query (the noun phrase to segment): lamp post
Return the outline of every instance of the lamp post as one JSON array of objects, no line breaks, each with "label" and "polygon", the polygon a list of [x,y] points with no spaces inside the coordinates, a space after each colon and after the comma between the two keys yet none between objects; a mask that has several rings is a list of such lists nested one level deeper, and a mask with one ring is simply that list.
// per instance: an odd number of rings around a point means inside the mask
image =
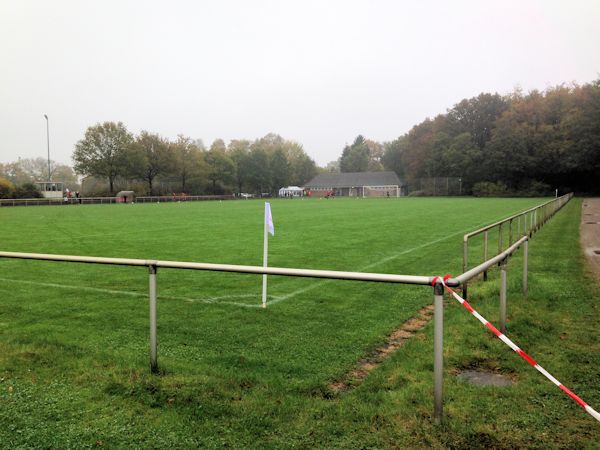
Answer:
[{"label": "lamp post", "polygon": [[45,114],[44,114],[47,124],[47,141],[48,161],[48,181],[51,181],[50,160],[50,156],[49,137],[49,120],[47,115]]}]

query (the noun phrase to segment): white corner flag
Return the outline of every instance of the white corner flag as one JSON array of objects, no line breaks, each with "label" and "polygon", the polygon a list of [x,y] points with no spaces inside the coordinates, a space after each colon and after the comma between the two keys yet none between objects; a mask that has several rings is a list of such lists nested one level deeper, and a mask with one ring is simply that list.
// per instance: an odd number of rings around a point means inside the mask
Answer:
[{"label": "white corner flag", "polygon": [[[268,235],[269,233],[274,236],[275,232],[274,229],[274,225],[271,212],[270,203],[265,201],[264,229],[264,244],[263,263],[263,267],[268,267]],[[266,309],[267,293],[267,275],[263,274],[262,306],[262,307]]]}]

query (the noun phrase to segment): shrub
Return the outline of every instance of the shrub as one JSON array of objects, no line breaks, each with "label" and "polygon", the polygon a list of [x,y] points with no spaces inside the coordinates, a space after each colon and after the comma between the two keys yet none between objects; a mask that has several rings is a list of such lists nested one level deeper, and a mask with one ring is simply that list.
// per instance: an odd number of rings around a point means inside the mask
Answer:
[{"label": "shrub", "polygon": [[533,180],[522,188],[521,194],[525,196],[536,197],[549,196],[552,192],[553,194],[551,186],[545,183],[535,180]]},{"label": "shrub", "polygon": [[14,185],[8,180],[2,177],[0,177],[0,198],[11,198],[13,197],[14,189]]},{"label": "shrub", "polygon": [[501,182],[479,182],[474,184],[472,190],[474,196],[481,197],[499,197],[506,196],[510,194],[510,192],[505,184]]},{"label": "shrub", "polygon": [[14,191],[14,198],[42,198],[42,195],[38,188],[32,183],[24,183],[16,188]]}]

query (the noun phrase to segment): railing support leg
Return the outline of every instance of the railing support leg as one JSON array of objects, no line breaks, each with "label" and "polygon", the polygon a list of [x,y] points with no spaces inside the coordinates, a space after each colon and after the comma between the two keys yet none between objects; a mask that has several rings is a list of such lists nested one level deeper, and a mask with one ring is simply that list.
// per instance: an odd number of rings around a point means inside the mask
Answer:
[{"label": "railing support leg", "polygon": [[156,281],[157,267],[154,265],[149,265],[149,311],[150,333],[150,369],[152,373],[158,373],[157,354],[157,291],[156,287],[157,285]]},{"label": "railing support leg", "polygon": [[500,330],[502,333],[506,333],[506,314],[507,292],[507,262],[506,258],[500,263],[501,273],[500,300],[500,315],[499,320]]},{"label": "railing support leg", "polygon": [[441,424],[443,417],[443,316],[444,312],[443,297],[443,286],[441,282],[437,282],[434,287],[434,418],[435,424]]},{"label": "railing support leg", "polygon": [[[484,231],[484,261],[487,261],[488,257],[488,231]],[[488,273],[486,269],[483,273],[483,280],[486,281],[488,280]],[[462,272],[466,272],[466,270]],[[466,297],[467,296],[463,297],[466,298]]]},{"label": "railing support leg", "polygon": [[523,295],[526,297],[528,294],[528,240],[526,240],[523,245]]}]

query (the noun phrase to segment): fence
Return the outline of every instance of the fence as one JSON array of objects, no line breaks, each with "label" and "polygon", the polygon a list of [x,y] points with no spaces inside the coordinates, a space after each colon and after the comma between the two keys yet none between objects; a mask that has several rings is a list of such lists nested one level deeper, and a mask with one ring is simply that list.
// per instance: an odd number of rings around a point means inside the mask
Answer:
[{"label": "fence", "polygon": [[[505,329],[506,315],[506,274],[508,257],[522,247],[524,251],[523,266],[523,291],[527,293],[528,259],[528,242],[529,236],[525,235],[505,250],[500,252],[494,257],[454,278],[448,276],[444,278],[444,283],[438,276],[422,276],[304,269],[238,265],[170,261],[62,255],[10,252],[0,252],[0,258],[9,258],[97,264],[136,266],[147,267],[149,274],[149,323],[150,369],[155,374],[158,370],[157,321],[157,268],[227,272],[263,275],[273,275],[387,283],[419,285],[433,287],[434,293],[434,421],[440,423],[443,416],[443,311],[444,305],[443,298],[444,284],[450,287],[465,286],[469,281],[496,264],[501,263],[502,277],[500,293],[500,327]],[[554,213],[559,209],[548,208],[545,220],[551,217],[550,210]],[[535,211],[553,202],[548,203],[524,212]]]},{"label": "fence", "polygon": [[[78,198],[58,198],[14,199],[0,199],[0,207],[11,206],[57,206],[79,204],[113,204],[123,202],[123,198],[117,197],[82,197]],[[153,203],[168,202],[191,201],[231,200],[237,198],[232,195],[216,195],[196,196],[188,195],[184,196],[178,195],[174,196],[142,196],[134,198],[136,203]]]},{"label": "fence", "polygon": [[[508,246],[512,246],[515,232],[517,237],[528,235],[530,237],[573,197],[573,192],[554,199],[535,207],[529,209],[464,235],[463,240],[463,258],[462,269],[464,274],[468,269],[469,245],[469,239],[470,239],[483,233],[483,260],[488,261],[489,245],[489,232],[494,229],[498,229],[498,234],[497,238],[498,248],[496,255],[503,251],[504,245],[505,225],[508,229]],[[467,299],[467,280],[462,284],[463,296]],[[487,282],[487,269],[483,273],[483,280]],[[514,223],[517,223],[515,230]]]}]

